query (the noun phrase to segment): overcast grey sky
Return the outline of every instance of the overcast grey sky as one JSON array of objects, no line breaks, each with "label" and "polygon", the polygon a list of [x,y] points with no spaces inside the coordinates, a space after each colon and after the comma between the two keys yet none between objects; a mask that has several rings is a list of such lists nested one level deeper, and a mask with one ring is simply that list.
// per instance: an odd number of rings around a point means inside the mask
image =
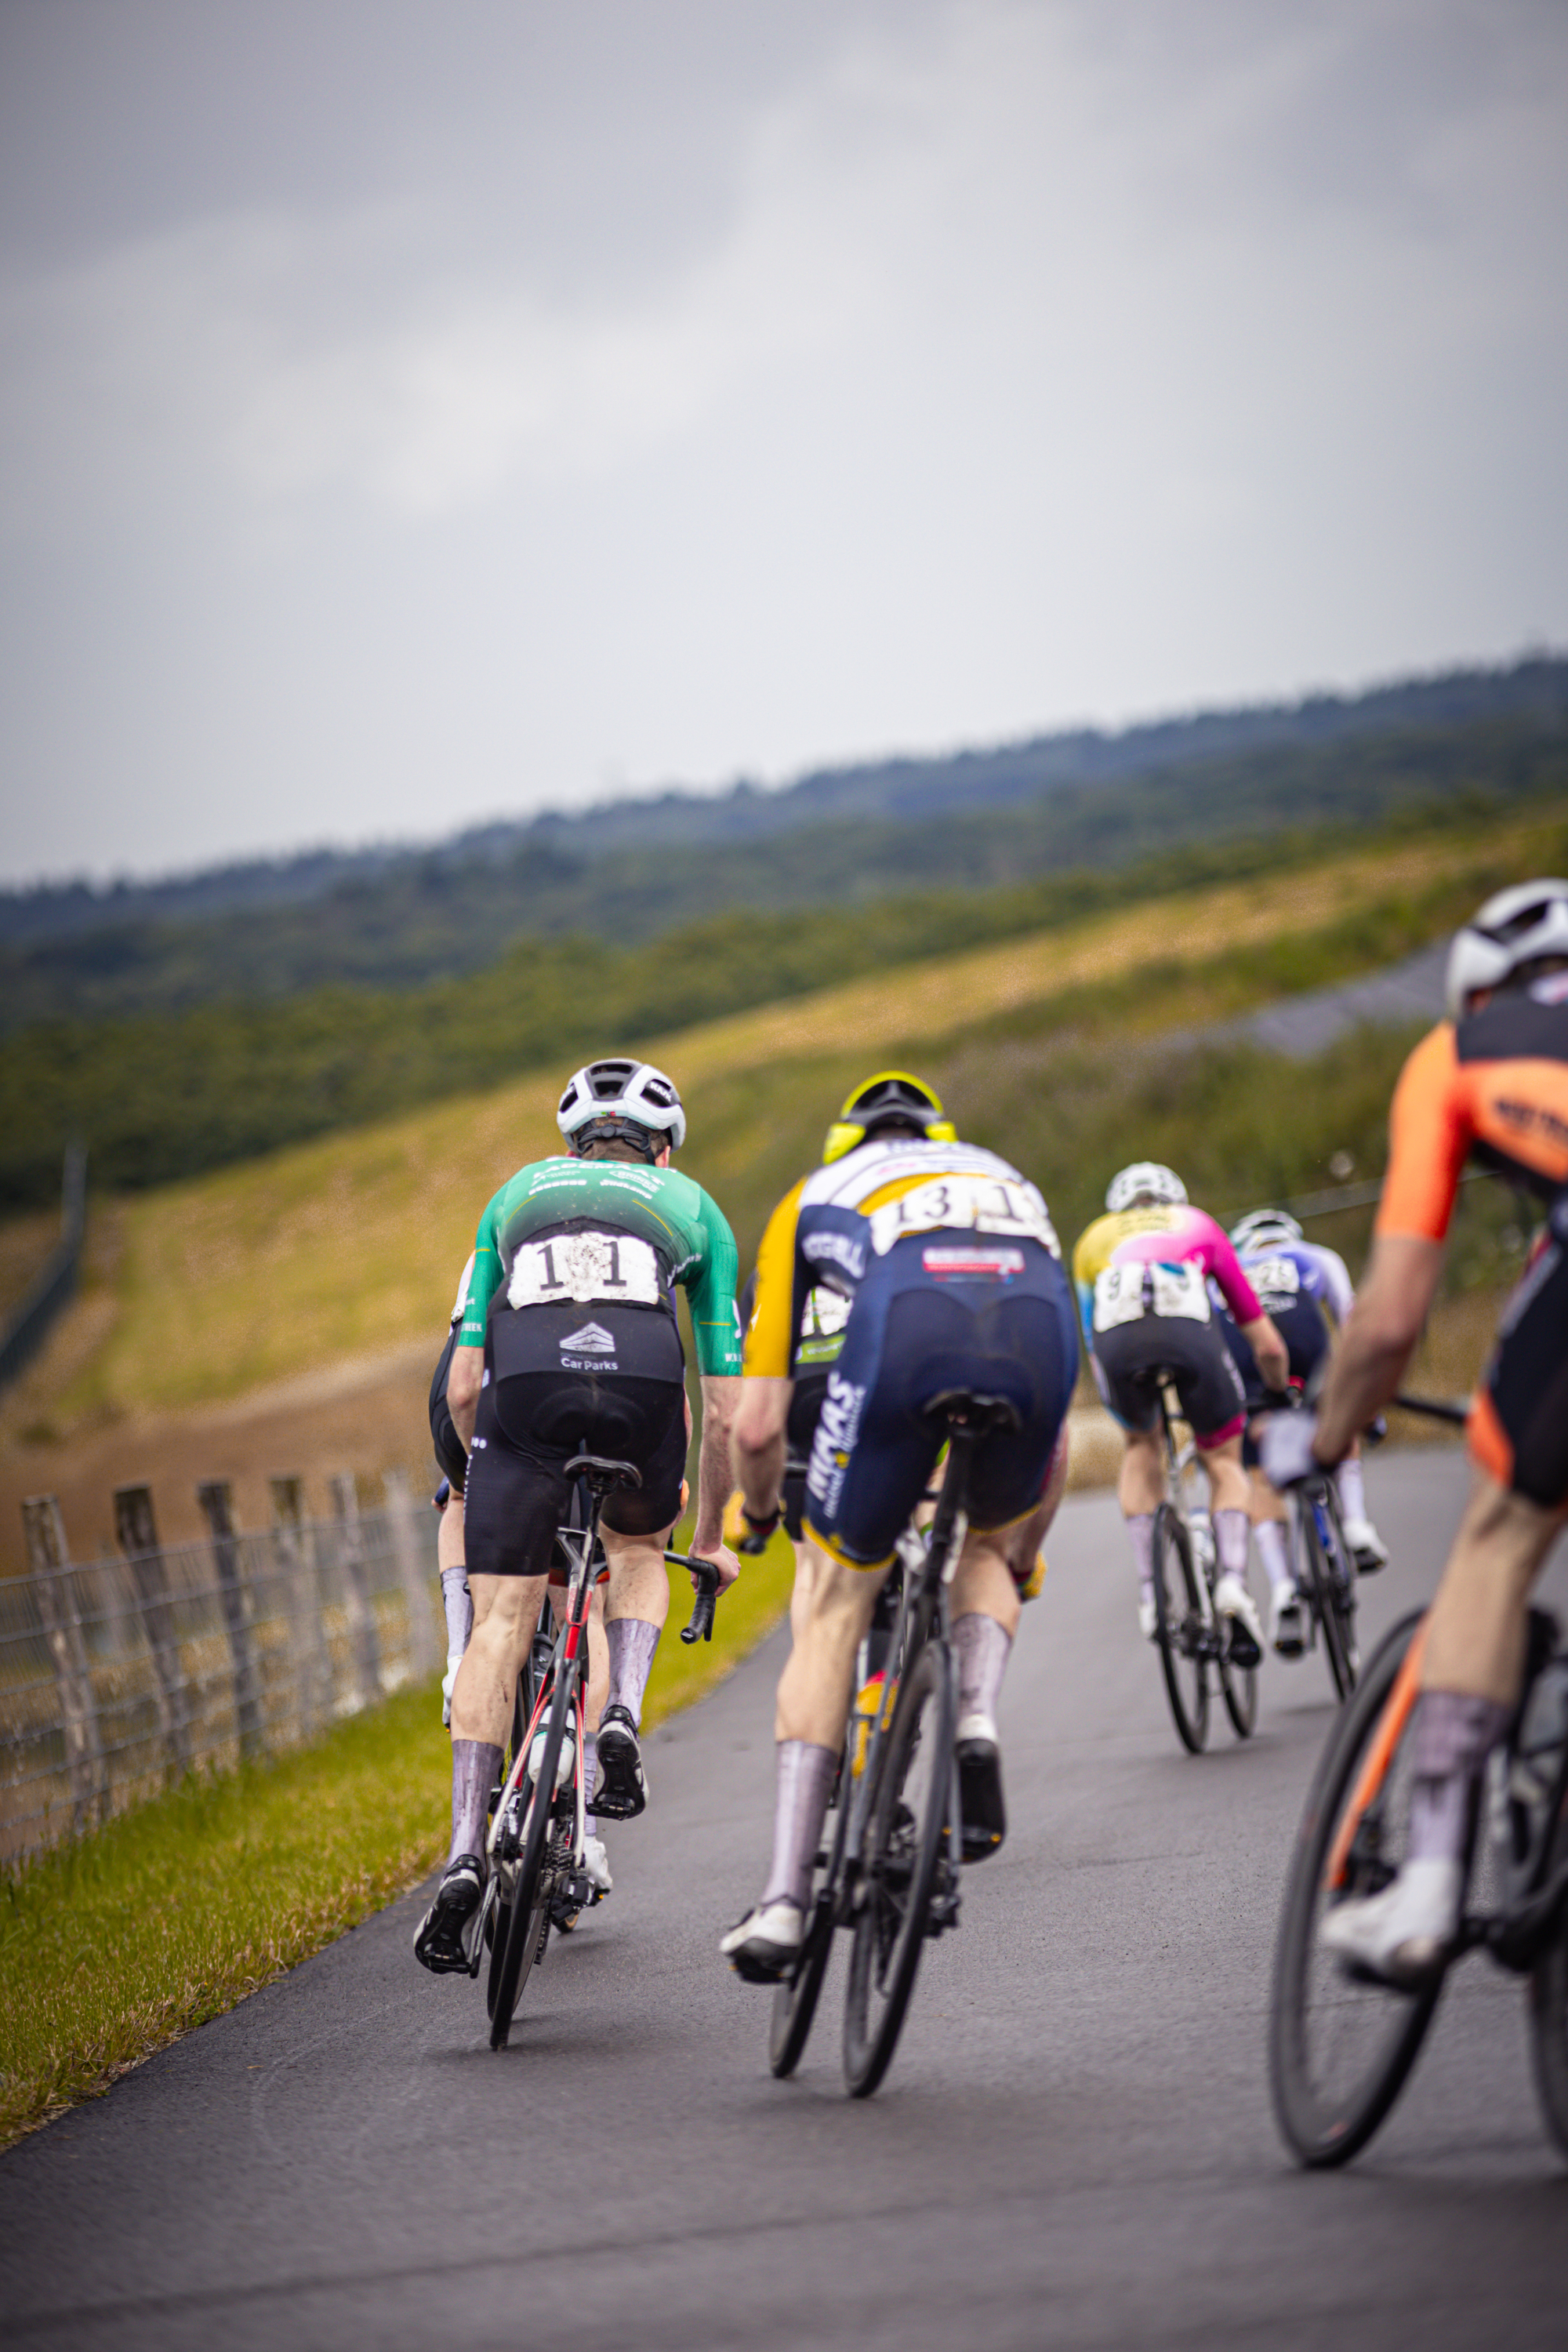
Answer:
[{"label": "overcast grey sky", "polygon": [[1296,692],[1568,640],[1568,6],[1541,0],[0,0],[0,877],[159,869],[325,839],[440,834],[467,820],[657,785],[784,778],[809,764]]}]

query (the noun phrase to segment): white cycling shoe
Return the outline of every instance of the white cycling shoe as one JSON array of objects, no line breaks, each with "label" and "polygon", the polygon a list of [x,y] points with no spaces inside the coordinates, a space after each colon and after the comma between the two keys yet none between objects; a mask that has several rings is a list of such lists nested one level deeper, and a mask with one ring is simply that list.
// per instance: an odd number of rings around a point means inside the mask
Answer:
[{"label": "white cycling shoe", "polygon": [[1408,1861],[1392,1882],[1376,1895],[1347,1902],[1328,1911],[1319,1930],[1322,1944],[1343,1961],[1352,1973],[1369,1976],[1402,1990],[1415,1990],[1428,1982],[1446,1959],[1458,1928],[1464,1881],[1462,1864],[1452,1860]]},{"label": "white cycling shoe", "polygon": [[[1233,1572],[1221,1576],[1215,1589],[1214,1602],[1218,1616],[1232,1620],[1231,1654],[1235,1663],[1244,1667],[1258,1664],[1264,1647],[1263,1629],[1256,1607],[1242,1580]],[[1253,1654],[1247,1655],[1249,1644]]]},{"label": "white cycling shoe", "polygon": [[1141,1635],[1144,1640],[1152,1643],[1158,1639],[1158,1622],[1157,1605],[1152,1599],[1140,1600],[1138,1606],[1138,1618]]},{"label": "white cycling shoe", "polygon": [[605,1844],[600,1837],[588,1835],[584,1840],[584,1871],[600,1895],[605,1895],[613,1889],[613,1882]]},{"label": "white cycling shoe", "polygon": [[1363,1575],[1374,1573],[1387,1564],[1390,1555],[1386,1545],[1371,1520],[1364,1518],[1345,1518],[1343,1525],[1343,1533],[1357,1572]]},{"label": "white cycling shoe", "polygon": [[804,1933],[804,1914],[799,1906],[784,1898],[756,1906],[721,1939],[720,1949],[744,1981],[774,1984],[787,1975],[799,1954]]},{"label": "white cycling shoe", "polygon": [[1303,1612],[1299,1593],[1293,1583],[1287,1582],[1273,1589],[1270,1608],[1269,1642],[1276,1654],[1289,1659],[1299,1659],[1304,1653]]}]

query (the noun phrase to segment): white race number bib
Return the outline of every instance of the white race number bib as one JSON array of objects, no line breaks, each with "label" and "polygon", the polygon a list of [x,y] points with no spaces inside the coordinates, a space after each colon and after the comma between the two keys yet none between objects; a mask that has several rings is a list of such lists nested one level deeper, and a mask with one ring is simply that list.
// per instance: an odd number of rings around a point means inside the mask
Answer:
[{"label": "white race number bib", "polygon": [[1267,1259],[1244,1269],[1255,1292],[1266,1308],[1276,1307],[1286,1308],[1298,1303],[1301,1288],[1300,1269],[1292,1259],[1281,1257]]},{"label": "white race number bib", "polygon": [[1061,1254],[1055,1229],[1042,1202],[1024,1183],[991,1177],[957,1176],[934,1179],[874,1211],[868,1221],[873,1249],[880,1256],[910,1233],[955,1228],[1039,1241],[1058,1259]]},{"label": "white race number bib", "polygon": [[1212,1318],[1205,1273],[1199,1265],[1188,1263],[1172,1265],[1155,1264],[1152,1265],[1153,1312],[1160,1317],[1187,1319],[1206,1323]]},{"label": "white race number bib", "polygon": [[1094,1287],[1093,1329],[1102,1333],[1126,1323],[1141,1319],[1144,1313],[1144,1265],[1141,1262],[1106,1266],[1096,1278]]},{"label": "white race number bib", "polygon": [[579,1306],[598,1302],[658,1305],[665,1301],[657,1255],[651,1245],[639,1237],[623,1233],[584,1232],[554,1235],[545,1241],[522,1244],[514,1258],[507,1291],[508,1303],[514,1307],[569,1301]]}]

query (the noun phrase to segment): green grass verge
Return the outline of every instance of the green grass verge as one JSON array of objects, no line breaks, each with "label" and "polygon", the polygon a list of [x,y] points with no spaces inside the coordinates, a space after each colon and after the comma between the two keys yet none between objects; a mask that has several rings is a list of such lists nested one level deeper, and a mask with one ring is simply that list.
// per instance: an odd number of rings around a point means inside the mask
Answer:
[{"label": "green grass verge", "polygon": [[[82,1839],[0,1876],[0,2147],[79,2099],[102,2094],[126,2070],[303,1960],[416,1884],[446,1853],[449,1750],[434,1685],[399,1691],[375,1709],[340,1725],[312,1746],[229,1774],[195,1778]],[[652,1726],[703,1696],[773,1628],[788,1602],[794,1559],[778,1538],[721,1604],[712,1644],[681,1644],[677,1630],[689,1612],[689,1584],[678,1572],[668,1628],[655,1663],[644,1720]]]}]

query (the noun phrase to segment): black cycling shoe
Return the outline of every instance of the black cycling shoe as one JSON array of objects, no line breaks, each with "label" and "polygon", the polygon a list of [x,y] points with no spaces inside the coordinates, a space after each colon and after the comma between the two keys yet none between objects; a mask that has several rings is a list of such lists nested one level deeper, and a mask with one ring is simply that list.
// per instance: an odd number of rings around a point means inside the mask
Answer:
[{"label": "black cycling shoe", "polygon": [[963,1829],[962,1850],[964,1863],[978,1862],[997,1851],[1005,1838],[1006,1822],[998,1744],[990,1724],[976,1717],[961,1726],[955,1751],[959,1772]]},{"label": "black cycling shoe", "polygon": [[602,1779],[592,1808],[597,1817],[627,1821],[640,1814],[647,1806],[647,1783],[642,1765],[636,1721],[628,1708],[617,1702],[605,1708],[597,1737],[597,1753]]},{"label": "black cycling shoe", "polygon": [[465,1853],[450,1863],[444,1873],[432,1905],[422,1920],[414,1938],[415,1957],[434,1973],[468,1973],[470,1963],[463,1943],[463,1929],[479,1905],[485,1884],[485,1866],[480,1855]]}]

